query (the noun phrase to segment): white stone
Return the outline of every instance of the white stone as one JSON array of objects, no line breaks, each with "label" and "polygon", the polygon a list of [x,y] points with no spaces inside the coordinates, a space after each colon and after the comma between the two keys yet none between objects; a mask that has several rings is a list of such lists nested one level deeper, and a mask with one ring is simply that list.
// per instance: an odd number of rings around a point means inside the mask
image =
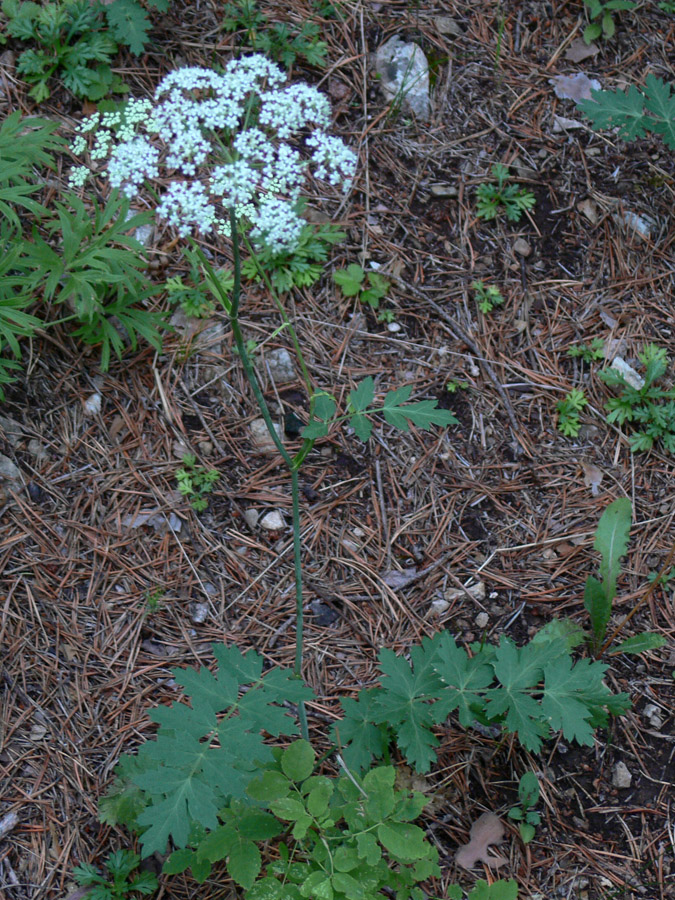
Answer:
[{"label": "white stone", "polygon": [[83,406],[84,414],[91,417],[95,416],[100,413],[102,398],[100,393],[94,393],[84,402]]},{"label": "white stone", "polygon": [[[251,436],[257,449],[266,453],[275,452],[277,448],[268,430],[264,419],[262,417],[254,420],[250,423]],[[282,432],[281,427],[278,423],[274,423],[274,427],[279,438],[282,439]]]},{"label": "white stone", "polygon": [[192,610],[191,621],[195,624],[200,624],[204,622],[208,615],[208,605],[205,603],[194,603],[192,606]]},{"label": "white stone", "polygon": [[418,45],[412,42],[406,43],[395,35],[377,49],[375,60],[375,68],[381,79],[380,85],[386,99],[400,104],[403,111],[409,111],[423,119],[429,119],[430,114],[428,62],[424,53]]},{"label": "white stone", "polygon": [[480,612],[476,617],[474,621],[476,626],[481,629],[483,629],[487,627],[489,620],[488,614],[484,612]]},{"label": "white stone", "polygon": [[265,514],[260,520],[260,526],[264,529],[270,531],[277,531],[282,530],[285,526],[285,521],[283,515],[277,510],[272,510]]},{"label": "white stone", "polygon": [[266,355],[266,361],[269,373],[275,383],[282,383],[292,381],[296,379],[296,373],[292,358],[288,350],[284,348],[277,348]]},{"label": "white stone", "polygon": [[633,369],[621,356],[616,356],[612,362],[611,368],[620,374],[630,386],[639,391],[644,385],[644,380],[635,369]]}]

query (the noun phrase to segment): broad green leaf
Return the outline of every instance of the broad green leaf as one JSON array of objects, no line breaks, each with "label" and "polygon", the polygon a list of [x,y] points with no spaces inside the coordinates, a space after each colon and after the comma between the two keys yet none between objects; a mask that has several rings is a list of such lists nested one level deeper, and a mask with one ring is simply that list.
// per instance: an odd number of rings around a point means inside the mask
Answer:
[{"label": "broad green leaf", "polygon": [[339,870],[332,875],[332,882],[334,889],[344,894],[347,900],[364,900],[367,896],[366,890],[360,881],[343,871]]},{"label": "broad green leaf", "polygon": [[230,854],[227,864],[228,873],[236,883],[246,889],[250,888],[259,874],[261,867],[261,854],[256,844],[251,841],[239,840],[237,845]]},{"label": "broad green leaf", "polygon": [[301,819],[305,817],[306,813],[304,805],[299,801],[291,797],[283,797],[269,803],[270,810],[279,818],[285,821],[293,821]]},{"label": "broad green leaf", "polygon": [[611,503],[604,512],[598,524],[594,544],[595,549],[601,553],[602,558],[599,570],[600,577],[607,598],[611,605],[616,593],[616,583],[620,570],[620,561],[622,556],[626,554],[629,540],[632,510],[631,501],[627,498],[619,498]]},{"label": "broad green leaf", "polygon": [[646,632],[634,636],[623,641],[614,648],[609,655],[615,655],[620,653],[635,654],[639,654],[651,650],[657,649],[663,646],[667,643],[665,638],[661,635],[654,633]]},{"label": "broad green leaf", "polygon": [[422,829],[414,825],[407,823],[387,822],[379,825],[376,830],[378,839],[385,848],[395,857],[404,861],[412,861],[424,858],[428,852],[428,846],[425,839],[425,834]]},{"label": "broad green leaf", "polygon": [[526,808],[535,806],[539,800],[540,790],[539,780],[534,772],[528,771],[521,776],[518,789],[518,796],[521,803]]},{"label": "broad green leaf", "polygon": [[380,759],[383,755],[388,744],[386,727],[374,724],[376,698],[380,689],[360,690],[355,699],[342,698],[340,702],[344,713],[343,719],[334,723],[331,729],[331,736],[337,745],[348,767],[357,774],[362,773],[370,767],[373,757]]},{"label": "broad green leaf", "polygon": [[512,880],[507,881],[501,880],[488,884],[484,879],[479,879],[469,895],[469,900],[517,900],[518,894],[518,886],[516,881]]},{"label": "broad green leaf", "polygon": [[585,637],[583,629],[569,618],[562,619],[552,619],[543,626],[533,637],[531,642],[534,644],[543,643],[557,643],[562,642],[569,651],[584,642]]},{"label": "broad green leaf", "polygon": [[257,881],[246,893],[246,900],[280,900],[289,896],[283,884],[276,878],[268,876]]},{"label": "broad green leaf", "polygon": [[590,616],[595,646],[599,645],[604,637],[611,613],[611,601],[608,597],[601,583],[593,576],[588,576],[585,586],[584,595],[584,606]]},{"label": "broad green leaf", "polygon": [[370,832],[364,832],[356,836],[356,843],[359,856],[370,866],[375,866],[380,860],[382,856],[382,851],[374,835]]},{"label": "broad green leaf", "polygon": [[328,421],[334,416],[336,409],[336,402],[331,396],[325,393],[317,393],[314,398],[314,415],[323,421]]},{"label": "broad green leaf", "polygon": [[542,737],[548,735],[549,729],[541,714],[541,707],[532,696],[532,692],[542,679],[544,665],[547,659],[546,645],[528,644],[519,650],[509,638],[502,638],[496,652],[493,667],[501,687],[489,690],[486,695],[487,699],[486,713],[489,719],[502,718],[508,731],[517,734],[520,742],[528,750],[536,751],[540,749]]},{"label": "broad green leaf", "polygon": [[323,871],[315,871],[307,878],[300,888],[301,895],[309,900],[333,900],[334,894],[333,888],[330,880]]},{"label": "broad green leaf", "polygon": [[164,863],[162,868],[162,872],[169,875],[180,874],[190,867],[196,859],[196,854],[194,850],[185,848],[183,849],[174,851]]},{"label": "broad green leaf", "polygon": [[369,438],[374,424],[363,414],[358,413],[349,417],[349,422],[355,433],[358,439],[365,443]]},{"label": "broad green leaf", "polygon": [[280,772],[271,770],[266,772],[261,776],[250,781],[246,789],[249,796],[253,799],[264,803],[281,799],[287,797],[291,789],[291,786],[287,778]]},{"label": "broad green leaf", "polygon": [[358,294],[365,277],[365,273],[362,267],[356,264],[350,264],[346,269],[337,271],[333,273],[333,279],[340,287],[344,296],[349,297]]},{"label": "broad green leaf", "polygon": [[329,432],[329,427],[325,422],[313,421],[302,428],[300,433],[303,438],[309,440],[315,440],[327,436]]},{"label": "broad green leaf", "polygon": [[291,744],[284,751],[281,758],[281,767],[284,774],[293,781],[297,782],[301,782],[308,778],[312,773],[315,763],[315,752],[307,740],[297,740]]}]

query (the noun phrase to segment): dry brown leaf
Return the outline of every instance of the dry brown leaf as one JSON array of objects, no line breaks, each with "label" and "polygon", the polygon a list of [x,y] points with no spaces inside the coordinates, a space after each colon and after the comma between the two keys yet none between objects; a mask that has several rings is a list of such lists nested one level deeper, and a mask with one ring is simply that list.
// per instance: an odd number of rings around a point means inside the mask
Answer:
[{"label": "dry brown leaf", "polygon": [[594,497],[598,495],[599,487],[603,478],[603,472],[596,466],[594,464],[581,461],[581,465],[584,473],[584,482],[587,487],[591,487],[591,493]]},{"label": "dry brown leaf", "polygon": [[600,49],[594,44],[587,45],[582,39],[578,38],[570,44],[565,54],[566,58],[574,62],[581,62],[587,58],[596,56]]},{"label": "dry brown leaf", "polygon": [[562,99],[570,99],[576,102],[585,99],[591,99],[591,90],[601,90],[601,85],[596,79],[590,79],[583,73],[577,73],[571,76],[564,75],[556,76],[549,80],[549,83],[553,85],[556,96]]},{"label": "dry brown leaf", "polygon": [[488,845],[500,843],[504,837],[505,829],[500,819],[493,812],[488,812],[481,815],[471,827],[469,843],[460,847],[456,854],[456,863],[466,869],[472,869],[479,860],[494,868],[498,868],[506,864],[508,860],[504,857],[498,855],[492,856],[488,854]]},{"label": "dry brown leaf", "polygon": [[593,201],[587,198],[577,204],[578,211],[582,213],[589,222],[593,225],[597,224],[598,220],[598,212],[597,207],[593,202]]}]

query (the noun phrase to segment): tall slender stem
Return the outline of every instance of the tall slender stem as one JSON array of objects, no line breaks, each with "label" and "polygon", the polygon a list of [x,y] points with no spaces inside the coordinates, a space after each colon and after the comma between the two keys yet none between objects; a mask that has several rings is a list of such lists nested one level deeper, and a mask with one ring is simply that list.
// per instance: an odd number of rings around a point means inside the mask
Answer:
[{"label": "tall slender stem", "polygon": [[[231,302],[224,293],[213,268],[199,248],[198,253],[215,290],[228,314],[236,347],[247,379],[251,387],[270,436],[274,443],[291,475],[293,551],[294,563],[296,633],[294,672],[298,677],[302,677],[302,669],[304,638],[304,623],[299,488],[299,467],[314,441],[304,443],[300,452],[293,459],[284,446],[273,421],[254,368],[247,351],[239,320],[241,285],[241,264],[238,226],[234,210],[230,208],[231,237],[233,250],[234,282]],[[307,718],[304,703],[300,702],[298,708],[302,737],[309,739]],[[288,322],[284,312],[283,321]]]}]

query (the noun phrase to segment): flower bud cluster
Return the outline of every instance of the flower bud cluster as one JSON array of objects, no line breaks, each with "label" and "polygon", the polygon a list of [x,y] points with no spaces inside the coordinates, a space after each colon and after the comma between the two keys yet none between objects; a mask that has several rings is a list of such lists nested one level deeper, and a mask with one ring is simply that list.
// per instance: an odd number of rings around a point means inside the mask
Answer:
[{"label": "flower bud cluster", "polygon": [[[194,231],[229,235],[229,212],[232,208],[242,226],[250,229],[251,238],[275,252],[290,250],[296,245],[303,223],[295,210],[307,172],[347,191],[355,174],[357,156],[338,138],[325,134],[330,124],[330,102],[315,88],[305,84],[285,85],[285,72],[260,54],[229,61],[222,74],[192,66],[171,72],[159,84],[152,100],[130,100],[120,112],[96,113],[82,122],[71,148],[80,157],[88,150],[93,169],[132,200],[151,181],[159,198],[156,213],[184,237]],[[88,171],[81,165],[71,171],[71,187],[83,186]]]}]

